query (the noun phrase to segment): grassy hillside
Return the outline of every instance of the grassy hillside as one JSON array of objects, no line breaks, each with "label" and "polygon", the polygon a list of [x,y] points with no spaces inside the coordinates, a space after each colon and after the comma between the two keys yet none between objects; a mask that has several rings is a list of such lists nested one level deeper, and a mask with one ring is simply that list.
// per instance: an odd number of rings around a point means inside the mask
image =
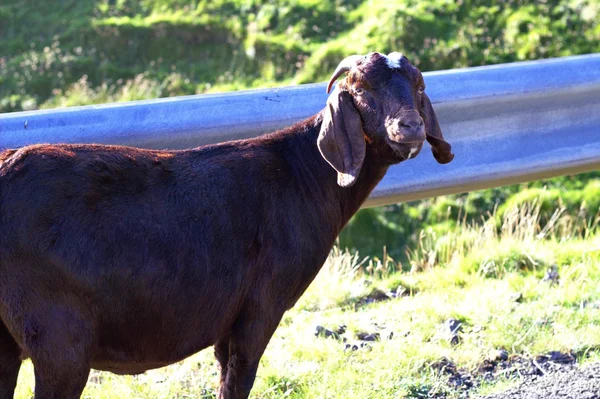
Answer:
[{"label": "grassy hillside", "polygon": [[0,6],[0,112],[177,95],[325,80],[343,56],[372,51],[404,51],[424,71],[600,51],[600,0],[554,0],[546,1],[508,0],[499,5],[495,1],[467,0],[460,2],[441,0],[408,0],[393,2],[370,0],[198,0],[103,0],[89,1],[67,0],[4,0]]}]

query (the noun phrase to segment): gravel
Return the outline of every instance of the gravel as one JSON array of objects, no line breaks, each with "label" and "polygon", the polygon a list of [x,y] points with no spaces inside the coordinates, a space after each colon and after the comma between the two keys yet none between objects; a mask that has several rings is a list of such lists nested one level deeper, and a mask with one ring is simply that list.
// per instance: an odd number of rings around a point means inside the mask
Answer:
[{"label": "gravel", "polygon": [[595,363],[587,366],[566,371],[559,371],[552,373],[548,373],[542,376],[531,376],[522,381],[518,386],[501,393],[485,397],[484,399],[600,399],[600,363]]}]

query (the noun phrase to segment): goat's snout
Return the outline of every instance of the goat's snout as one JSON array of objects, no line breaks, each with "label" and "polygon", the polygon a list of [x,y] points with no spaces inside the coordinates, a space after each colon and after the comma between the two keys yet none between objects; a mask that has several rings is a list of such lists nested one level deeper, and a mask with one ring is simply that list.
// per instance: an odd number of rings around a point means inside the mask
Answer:
[{"label": "goat's snout", "polygon": [[418,116],[393,119],[387,124],[389,136],[391,140],[401,144],[422,144],[425,140],[425,129],[423,119],[417,115]]}]

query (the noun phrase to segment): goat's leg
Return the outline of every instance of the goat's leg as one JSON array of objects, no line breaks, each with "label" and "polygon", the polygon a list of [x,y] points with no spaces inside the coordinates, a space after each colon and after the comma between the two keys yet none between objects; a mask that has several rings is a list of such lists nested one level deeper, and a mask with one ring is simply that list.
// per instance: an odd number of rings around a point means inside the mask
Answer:
[{"label": "goat's leg", "polygon": [[284,312],[275,312],[271,309],[259,311],[254,309],[242,312],[242,317],[235,323],[229,346],[229,360],[226,378],[220,389],[219,399],[247,399],[254,383],[260,359]]},{"label": "goat's leg", "polygon": [[219,364],[220,372],[220,379],[219,398],[223,397],[224,393],[222,392],[224,388],[227,375],[229,359],[229,350],[230,338],[228,337],[218,341],[214,346],[215,356]]},{"label": "goat's leg", "polygon": [[31,330],[28,339],[28,348],[34,368],[35,380],[35,399],[79,399],[86,384],[90,370],[91,331],[86,322],[74,311],[65,307],[47,309],[44,314],[30,320]]},{"label": "goat's leg", "polygon": [[34,399],[79,399],[85,387],[90,370],[90,366],[77,360],[73,363],[57,362],[42,362],[38,361],[34,362],[35,380],[35,392]]},{"label": "goat's leg", "polygon": [[2,321],[0,321],[0,398],[13,398],[19,371],[21,365],[20,354],[20,348]]},{"label": "goat's leg", "polygon": [[55,366],[46,363],[42,364],[38,363],[34,363],[35,379],[35,392],[34,399],[79,399],[85,387],[90,370],[89,366],[81,364],[73,364],[66,366],[63,364]]}]

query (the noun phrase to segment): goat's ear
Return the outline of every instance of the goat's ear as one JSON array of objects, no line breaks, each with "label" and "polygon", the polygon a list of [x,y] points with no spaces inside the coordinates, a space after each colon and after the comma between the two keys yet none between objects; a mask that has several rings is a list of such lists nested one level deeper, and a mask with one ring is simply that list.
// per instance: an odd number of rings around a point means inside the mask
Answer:
[{"label": "goat's ear", "polygon": [[317,143],[320,152],[323,157],[338,173],[337,182],[341,187],[348,187],[354,184],[359,174],[365,157],[366,145],[360,116],[353,104],[351,95],[346,91],[342,91],[336,88],[333,93],[329,96],[323,117],[323,121]]},{"label": "goat's ear", "polygon": [[427,141],[431,144],[434,158],[441,164],[445,164],[448,163],[454,159],[454,155],[451,151],[451,145],[445,141],[435,113],[429,98],[424,92],[423,94],[422,115],[421,115],[424,121]]}]

